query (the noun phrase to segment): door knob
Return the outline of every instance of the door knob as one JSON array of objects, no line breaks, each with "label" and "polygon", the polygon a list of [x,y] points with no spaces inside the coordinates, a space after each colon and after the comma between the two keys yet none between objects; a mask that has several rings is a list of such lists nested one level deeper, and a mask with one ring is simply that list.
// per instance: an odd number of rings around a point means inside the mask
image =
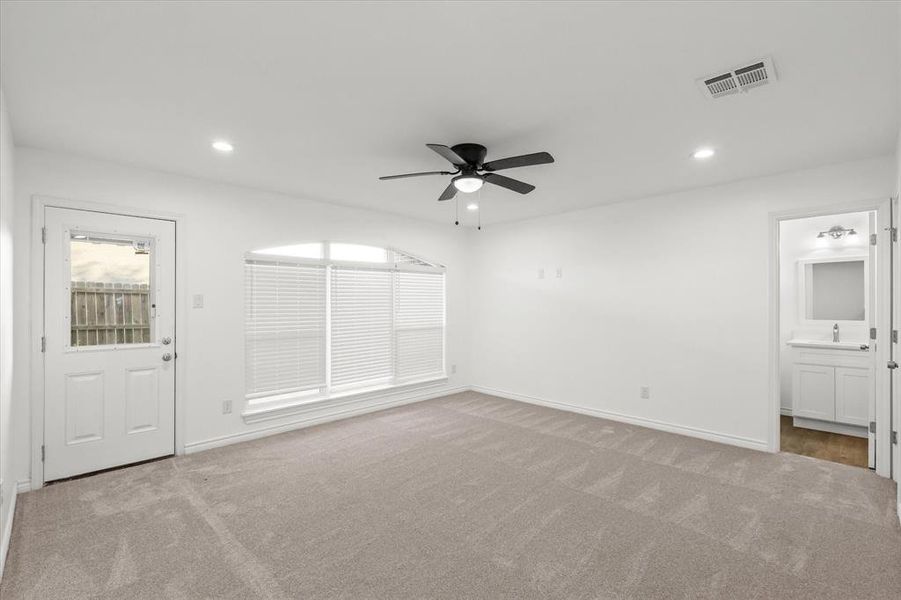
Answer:
[{"label": "door knob", "polygon": [[169,345],[170,344],[172,340],[171,337],[170,337],[166,336],[168,337],[163,337],[161,340],[161,344],[165,345]]},{"label": "door knob", "polygon": [[895,369],[899,366],[897,362],[892,360],[889,360],[886,365],[888,369]]},{"label": "door knob", "polygon": [[162,356],[162,360],[167,362],[171,360],[172,358],[172,354],[167,352],[168,353],[163,354]]}]

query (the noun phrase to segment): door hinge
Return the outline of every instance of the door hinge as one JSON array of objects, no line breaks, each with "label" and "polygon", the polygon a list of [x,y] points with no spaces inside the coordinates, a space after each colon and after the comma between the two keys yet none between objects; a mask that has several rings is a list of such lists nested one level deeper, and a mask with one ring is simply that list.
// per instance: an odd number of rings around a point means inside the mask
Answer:
[{"label": "door hinge", "polygon": [[891,444],[896,445],[898,444],[898,432],[896,431],[892,431],[891,434]]},{"label": "door hinge", "polygon": [[891,241],[893,242],[897,242],[898,240],[898,231],[897,227],[892,227],[890,228],[891,234]]},{"label": "door hinge", "polygon": [[870,421],[869,424],[869,433],[871,433],[875,434],[876,432],[876,422],[874,421]]},{"label": "door hinge", "polygon": [[871,234],[870,237],[870,245],[876,246],[878,238],[877,234]]},{"label": "door hinge", "polygon": [[46,337],[42,336],[41,339],[41,351],[42,353],[46,352]]},{"label": "door hinge", "polygon": [[42,243],[45,244],[46,242],[46,227],[42,227],[41,230],[41,235]]},{"label": "door hinge", "polygon": [[898,331],[896,330],[892,330],[892,336],[891,334],[892,342],[897,344],[898,342]]},{"label": "door hinge", "polygon": [[870,328],[869,331],[869,336],[871,340],[876,340],[877,336],[877,329],[875,328]]},{"label": "door hinge", "polygon": [[45,445],[42,445],[41,448],[41,461],[44,462],[45,462],[46,450]]}]

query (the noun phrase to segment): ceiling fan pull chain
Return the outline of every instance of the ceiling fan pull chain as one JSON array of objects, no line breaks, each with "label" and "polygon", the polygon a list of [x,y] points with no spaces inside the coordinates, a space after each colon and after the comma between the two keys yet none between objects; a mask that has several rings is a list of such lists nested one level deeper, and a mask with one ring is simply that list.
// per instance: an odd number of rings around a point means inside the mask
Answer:
[{"label": "ceiling fan pull chain", "polygon": [[481,199],[481,189],[478,192],[478,206],[477,210],[478,214],[478,230],[481,231],[481,219],[483,208],[483,203]]},{"label": "ceiling fan pull chain", "polygon": [[455,225],[459,227],[459,196],[458,194],[455,198]]}]

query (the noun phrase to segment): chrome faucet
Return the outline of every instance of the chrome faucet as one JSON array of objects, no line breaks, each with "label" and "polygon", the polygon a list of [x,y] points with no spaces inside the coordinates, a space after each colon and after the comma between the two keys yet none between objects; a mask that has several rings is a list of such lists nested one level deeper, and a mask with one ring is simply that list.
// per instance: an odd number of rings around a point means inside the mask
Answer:
[{"label": "chrome faucet", "polygon": [[838,343],[840,340],[839,326],[838,323],[835,323],[832,330],[833,335],[832,335],[834,343]]}]

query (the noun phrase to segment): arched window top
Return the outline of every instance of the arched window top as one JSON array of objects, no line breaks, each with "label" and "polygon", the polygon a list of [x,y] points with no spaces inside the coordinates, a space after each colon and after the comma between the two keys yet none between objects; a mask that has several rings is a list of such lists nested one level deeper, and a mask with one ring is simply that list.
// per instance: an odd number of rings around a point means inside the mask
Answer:
[{"label": "arched window top", "polygon": [[249,259],[283,259],[320,262],[328,264],[360,264],[383,265],[387,267],[422,267],[432,269],[444,269],[443,265],[417,257],[407,252],[391,248],[344,242],[306,242],[297,244],[273,247],[255,250],[247,254]]}]

